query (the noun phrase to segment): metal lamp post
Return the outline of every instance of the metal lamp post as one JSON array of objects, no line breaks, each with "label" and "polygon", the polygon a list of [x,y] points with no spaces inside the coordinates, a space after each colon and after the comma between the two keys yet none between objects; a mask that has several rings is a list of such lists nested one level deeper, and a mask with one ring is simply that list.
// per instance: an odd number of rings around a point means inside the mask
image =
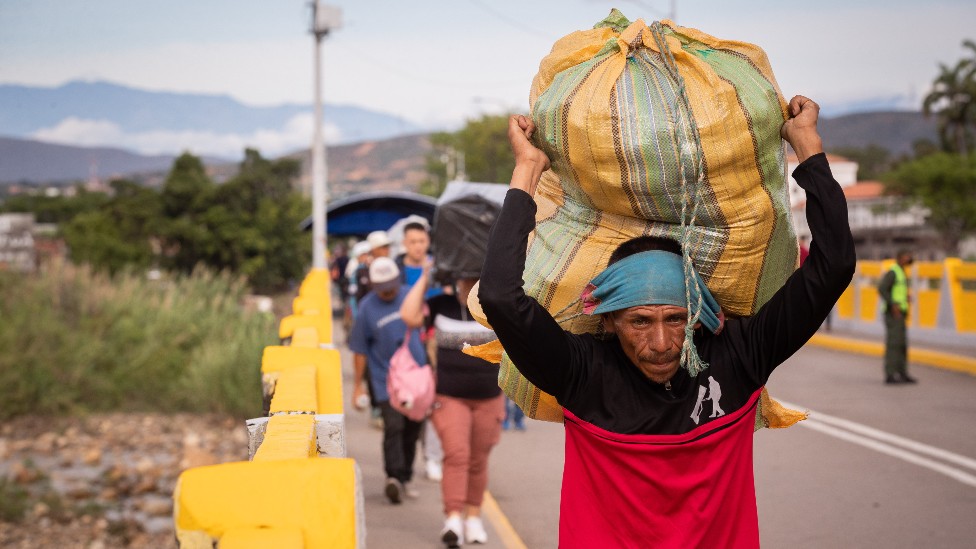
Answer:
[{"label": "metal lamp post", "polygon": [[313,228],[313,269],[326,269],[326,240],[327,172],[322,125],[323,116],[321,94],[321,41],[332,31],[341,27],[341,10],[337,7],[325,5],[321,0],[315,0],[312,4],[312,18],[310,31],[314,37],[314,130],[311,154],[312,166],[312,192],[313,210],[312,214]]}]

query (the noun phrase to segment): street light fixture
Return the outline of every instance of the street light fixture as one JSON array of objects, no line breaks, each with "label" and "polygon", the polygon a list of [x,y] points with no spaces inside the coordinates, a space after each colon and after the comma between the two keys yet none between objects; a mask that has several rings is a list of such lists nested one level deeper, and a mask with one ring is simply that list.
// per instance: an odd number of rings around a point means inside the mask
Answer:
[{"label": "street light fixture", "polygon": [[328,198],[327,189],[327,171],[322,128],[323,116],[321,94],[321,42],[330,32],[341,27],[341,8],[326,5],[320,0],[315,0],[311,3],[312,15],[310,30],[314,37],[314,128],[311,154],[312,166],[312,192],[313,210],[312,214],[313,228],[313,269],[326,269],[326,207]]}]

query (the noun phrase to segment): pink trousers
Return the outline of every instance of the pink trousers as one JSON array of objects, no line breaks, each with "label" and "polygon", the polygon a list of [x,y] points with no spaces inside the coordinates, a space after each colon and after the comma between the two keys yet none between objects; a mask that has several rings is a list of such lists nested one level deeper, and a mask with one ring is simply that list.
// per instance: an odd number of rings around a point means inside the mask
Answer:
[{"label": "pink trousers", "polygon": [[431,418],[442,443],[444,452],[442,494],[445,515],[454,512],[463,513],[465,505],[480,507],[488,480],[488,457],[491,450],[500,440],[501,424],[505,415],[503,394],[487,399],[462,399],[437,394]]}]

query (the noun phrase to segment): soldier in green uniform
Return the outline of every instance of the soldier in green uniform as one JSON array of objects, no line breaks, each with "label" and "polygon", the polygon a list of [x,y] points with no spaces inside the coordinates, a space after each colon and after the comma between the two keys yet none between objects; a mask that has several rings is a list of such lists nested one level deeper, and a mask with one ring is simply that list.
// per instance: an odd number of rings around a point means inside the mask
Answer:
[{"label": "soldier in green uniform", "polygon": [[877,289],[884,303],[885,343],[884,365],[885,373],[885,384],[901,383],[916,383],[917,380],[907,375],[907,345],[906,322],[909,310],[909,297],[908,284],[905,268],[912,264],[913,258],[910,252],[903,250],[898,252],[895,264],[882,278]]}]

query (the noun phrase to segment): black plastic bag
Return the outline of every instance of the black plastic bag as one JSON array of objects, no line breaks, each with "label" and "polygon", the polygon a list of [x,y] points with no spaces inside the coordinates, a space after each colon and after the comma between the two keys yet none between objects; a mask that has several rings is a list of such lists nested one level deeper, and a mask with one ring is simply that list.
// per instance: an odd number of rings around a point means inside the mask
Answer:
[{"label": "black plastic bag", "polygon": [[462,278],[480,278],[482,268],[485,258],[489,232],[499,214],[501,207],[498,203],[478,195],[468,195],[437,206],[432,231],[432,244],[435,266],[435,279],[443,285]]}]

